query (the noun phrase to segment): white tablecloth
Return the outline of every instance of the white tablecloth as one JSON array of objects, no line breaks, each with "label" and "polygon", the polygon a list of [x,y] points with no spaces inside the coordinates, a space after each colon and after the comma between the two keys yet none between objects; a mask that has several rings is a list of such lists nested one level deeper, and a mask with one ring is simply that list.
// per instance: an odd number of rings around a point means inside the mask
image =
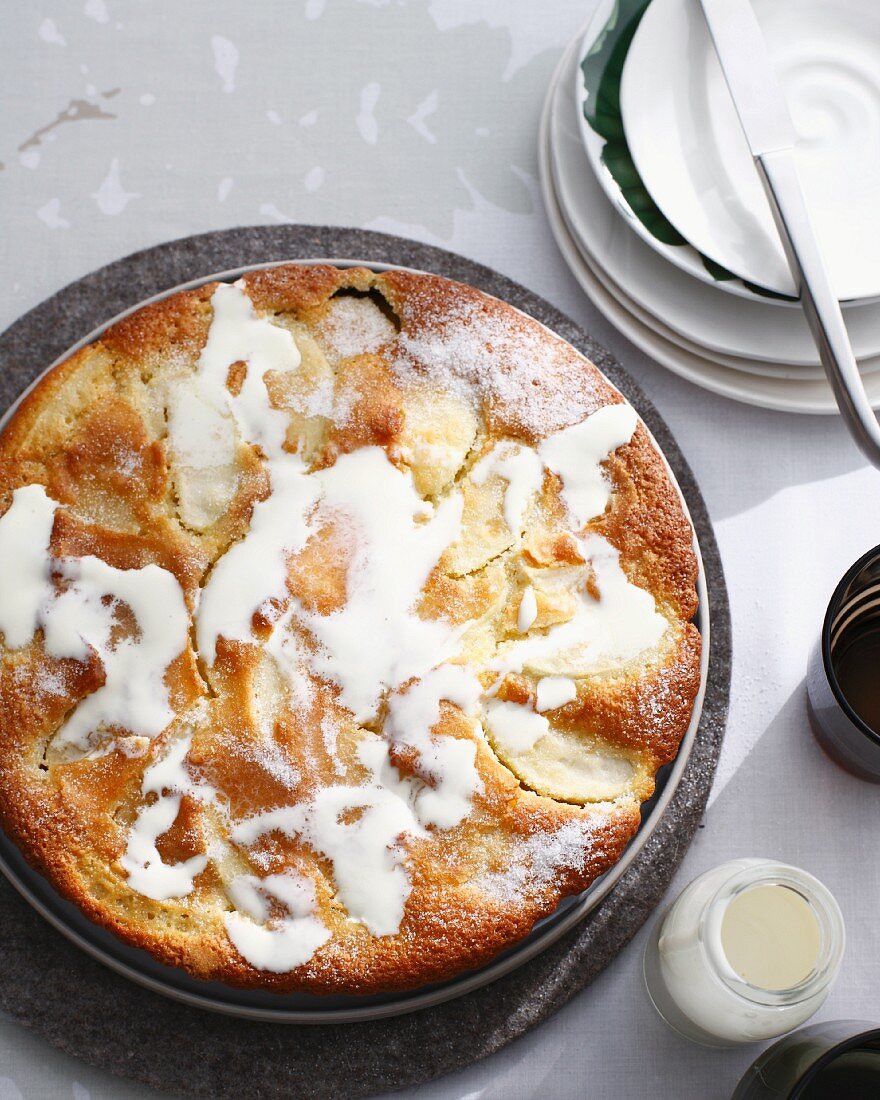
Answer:
[{"label": "white tablecloth", "polygon": [[[843,905],[849,940],[841,978],[819,1017],[880,1019],[878,789],[843,774],[823,757],[807,729],[803,672],[829,593],[846,566],[880,539],[879,476],[866,466],[835,419],[776,414],[732,403],[676,379],[633,348],[586,301],[557,253],[543,213],[536,178],[536,132],[543,94],[561,50],[587,15],[593,0],[297,0],[241,4],[235,0],[43,0],[6,6],[0,62],[3,110],[0,114],[3,280],[1,326],[74,278],[140,247],[200,231],[259,222],[292,221],[373,227],[442,245],[493,266],[551,300],[615,352],[666,416],[702,486],[718,535],[730,588],[735,652],[730,720],[712,803],[669,896],[704,869],[731,856],[768,855],[802,865],[825,881]],[[674,1038],[650,1009],[640,980],[644,930],[598,980],[544,1026],[488,1060],[406,1095],[488,1100],[564,1097],[725,1098],[757,1051],[709,1052]],[[0,1019],[0,1100],[157,1096],[62,1055],[12,1021]]]}]

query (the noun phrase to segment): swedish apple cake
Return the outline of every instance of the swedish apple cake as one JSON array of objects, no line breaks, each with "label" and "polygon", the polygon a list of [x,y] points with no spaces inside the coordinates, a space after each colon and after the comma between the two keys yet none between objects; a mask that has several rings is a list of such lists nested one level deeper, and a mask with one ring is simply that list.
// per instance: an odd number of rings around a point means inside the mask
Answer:
[{"label": "swedish apple cake", "polygon": [[693,534],[661,457],[632,407],[575,349],[531,319],[474,289],[431,275],[287,264],[171,296],[134,312],[45,376],[15,411],[0,440],[0,822],[30,863],[91,918],[126,941],[199,978],[282,991],[365,993],[418,986],[485,963],[616,862],[635,832],[659,767],[674,758],[700,687]]}]

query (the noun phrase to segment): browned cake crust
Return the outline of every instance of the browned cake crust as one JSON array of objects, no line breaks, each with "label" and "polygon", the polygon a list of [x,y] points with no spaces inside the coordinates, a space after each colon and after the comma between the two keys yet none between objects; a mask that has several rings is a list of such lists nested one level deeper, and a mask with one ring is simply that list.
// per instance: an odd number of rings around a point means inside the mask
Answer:
[{"label": "browned cake crust", "polygon": [[[547,715],[571,752],[602,753],[626,765],[628,780],[611,798],[557,788],[559,769],[546,772],[540,754],[520,768],[475,719],[444,703],[435,734],[473,741],[480,785],[462,822],[407,839],[404,870],[411,883],[398,931],[378,936],[350,915],[338,896],[331,861],[296,834],[268,830],[253,841],[230,840],[231,824],[286,805],[339,780],[361,781],[357,744],[381,731],[381,720],[354,722],[331,681],[315,677],[310,705],[296,708],[274,680],[268,687],[260,643],[286,605],[282,599],[253,618],[254,641],[219,639],[213,666],[196,650],[196,630],[163,677],[174,721],[152,740],[115,727],[91,737],[88,751],[58,751],[55,735],[74,708],[106,682],[101,659],[95,651],[80,658],[51,656],[39,628],[27,644],[0,648],[0,822],[30,863],[91,918],[129,943],[200,978],[280,991],[370,992],[419,986],[479,966],[522,937],[565,896],[583,890],[617,861],[638,827],[640,802],[652,794],[656,769],[673,759],[688,725],[699,685],[700,637],[691,620],[697,606],[691,529],[663,462],[640,421],[633,436],[603,464],[613,490],[607,510],[586,527],[617,548],[626,578],[652,595],[669,626],[660,645],[614,667],[576,676],[577,697]],[[433,502],[465,481],[476,460],[501,438],[531,445],[623,398],[576,350],[532,320],[469,287],[431,276],[289,265],[252,273],[241,282],[257,311],[293,332],[307,370],[329,382],[333,409],[316,412],[267,378],[273,405],[289,413],[288,447],[300,450],[311,470],[330,468],[343,454],[378,445],[398,469],[412,470],[417,490]],[[122,571],[156,564],[177,578],[191,616],[213,565],[248,532],[255,503],[269,495],[268,477],[260,449],[239,441],[233,473],[213,471],[209,507],[188,503],[200,486],[176,463],[168,437],[168,380],[193,375],[208,336],[215,283],[140,309],[48,374],[24,400],[0,438],[0,516],[11,507],[14,490],[38,483],[57,504],[50,546],[53,560],[94,556]],[[559,479],[547,473],[520,543],[496,549],[499,502],[479,504],[464,521],[472,543],[460,564],[447,552],[426,584],[420,612],[428,618],[487,623],[463,654],[488,692],[496,678],[487,655],[515,633],[524,574],[585,565],[561,504]],[[330,934],[306,962],[282,973],[259,969],[238,952],[226,931],[231,876],[280,874],[291,867],[314,883],[315,913]],[[142,775],[176,737],[182,722],[193,734],[185,766],[218,795],[210,806],[189,792],[155,847],[169,866],[208,854],[187,895],[156,900],[133,889],[121,861],[138,809],[157,797],[141,795]],[[346,557],[331,533],[308,544],[287,563],[289,594],[324,614],[345,600]],[[534,704],[537,676],[527,669],[508,673],[494,689],[498,701]],[[544,597],[538,581],[538,628],[565,619],[565,598]],[[368,303],[372,327],[364,338],[358,317],[338,308],[342,301]],[[462,452],[438,483],[436,458],[452,439]],[[392,759],[400,774],[419,777],[419,760],[403,748]],[[332,751],[321,732],[328,717],[339,733]],[[242,385],[231,368],[229,389]]]}]

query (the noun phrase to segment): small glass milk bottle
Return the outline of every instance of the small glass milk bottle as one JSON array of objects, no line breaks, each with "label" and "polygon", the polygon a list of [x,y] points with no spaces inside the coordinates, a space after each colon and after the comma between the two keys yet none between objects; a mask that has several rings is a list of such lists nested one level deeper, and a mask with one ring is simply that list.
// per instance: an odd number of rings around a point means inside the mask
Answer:
[{"label": "small glass milk bottle", "polygon": [[702,874],[685,889],[653,930],[645,954],[645,980],[653,1004],[668,1025],[687,1039],[712,1047],[728,1047],[777,1037],[805,1023],[823,1003],[837,975],[846,939],[842,916],[835,899],[821,883],[801,869],[766,859],[747,858],[730,861]]}]

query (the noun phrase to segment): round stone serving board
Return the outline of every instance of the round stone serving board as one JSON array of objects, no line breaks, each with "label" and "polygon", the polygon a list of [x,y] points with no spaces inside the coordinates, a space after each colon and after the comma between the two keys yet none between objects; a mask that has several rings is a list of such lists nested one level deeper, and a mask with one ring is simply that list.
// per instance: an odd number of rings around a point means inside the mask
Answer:
[{"label": "round stone serving board", "polygon": [[669,802],[644,845],[611,892],[581,924],[515,970],[466,995],[402,1017],[304,1027],[229,1018],[169,1000],[118,975],[85,954],[38,917],[7,882],[0,880],[0,1007],[62,1049],[110,1071],[180,1094],[210,1097],[256,1096],[355,1097],[405,1087],[457,1069],[488,1055],[547,1018],[594,978],[637,931],[662,896],[698,825],[709,792],[726,720],[730,673],[729,611],[721,563],[702,494],[662,418],[612,356],[548,303],[490,269],[443,250],[375,232],[321,227],[273,226],[218,231],[157,246],[115,262],[65,288],[18,320],[0,338],[0,409],[7,407],[50,363],[98,324],[168,288],[217,270],[317,256],[353,256],[368,262],[409,266],[467,282],[522,309],[577,346],[625,393],[648,425],[678,479],[692,517],[702,552],[712,630],[704,706],[692,747]]}]

